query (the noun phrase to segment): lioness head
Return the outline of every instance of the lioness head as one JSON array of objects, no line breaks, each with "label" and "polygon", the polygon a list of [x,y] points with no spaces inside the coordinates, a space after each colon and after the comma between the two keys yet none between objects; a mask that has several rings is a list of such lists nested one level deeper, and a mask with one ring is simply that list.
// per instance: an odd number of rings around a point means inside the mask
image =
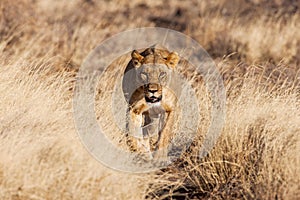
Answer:
[{"label": "lioness head", "polygon": [[162,87],[167,85],[170,82],[172,71],[176,66],[178,64],[179,58],[178,54],[174,52],[161,54],[163,53],[156,52],[156,49],[150,48],[145,51],[149,51],[148,52],[147,56],[142,56],[139,52],[135,50],[131,53],[132,61],[136,71],[136,81],[142,85],[143,85],[144,93],[145,100],[149,103],[154,103],[159,102],[163,99]]}]

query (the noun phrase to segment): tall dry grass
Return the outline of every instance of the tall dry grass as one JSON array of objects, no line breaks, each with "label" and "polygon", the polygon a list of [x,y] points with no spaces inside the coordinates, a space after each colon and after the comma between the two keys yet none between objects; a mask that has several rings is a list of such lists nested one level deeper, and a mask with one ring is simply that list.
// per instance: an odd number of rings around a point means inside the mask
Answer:
[{"label": "tall dry grass", "polygon": [[[242,1],[233,1],[221,0],[208,2],[192,0],[184,3],[180,1],[97,1],[89,0],[61,1],[1,0],[0,5],[0,92],[1,96],[0,113],[0,195],[1,199],[131,199],[154,198],[162,199],[179,198],[224,199],[299,199],[300,191],[299,124],[300,120],[299,89],[300,37],[298,33],[300,26],[298,1],[264,1],[260,0]],[[168,168],[156,173],[137,175],[118,172],[104,167],[92,158],[88,152],[84,149],[77,136],[72,113],[72,93],[76,71],[88,53],[102,41],[115,33],[131,28],[144,26],[163,26],[184,32],[199,41],[215,60],[224,78],[228,98],[227,102],[226,123],[217,144],[209,156],[200,161],[195,158],[198,146],[197,142],[180,160]],[[208,119],[204,118],[198,133],[204,134],[209,124]],[[206,102],[208,97],[199,92],[201,102]],[[208,112],[208,108],[203,105],[203,111]]]},{"label": "tall dry grass", "polygon": [[[265,92],[265,90],[255,86],[254,80],[246,80],[250,77],[245,77],[243,81],[247,81],[241,87],[238,96],[229,99],[227,106],[227,119],[220,138],[214,149],[208,157],[199,161],[197,155],[198,146],[191,149],[192,154],[188,154],[183,155],[181,160],[165,171],[160,173],[148,192],[150,197],[170,197],[179,198],[183,196],[186,198],[215,199],[297,199],[299,196],[299,135],[298,137],[300,116],[299,113],[299,94],[295,92],[283,92],[279,94]],[[200,133],[206,131],[208,127],[201,127]]]}]

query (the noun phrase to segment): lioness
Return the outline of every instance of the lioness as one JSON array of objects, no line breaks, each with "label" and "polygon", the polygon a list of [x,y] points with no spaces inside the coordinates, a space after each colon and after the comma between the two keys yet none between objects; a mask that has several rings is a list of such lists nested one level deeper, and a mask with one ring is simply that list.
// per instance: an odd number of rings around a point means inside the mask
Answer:
[{"label": "lioness", "polygon": [[155,47],[151,47],[140,53],[136,50],[133,50],[131,54],[131,60],[126,68],[123,80],[123,90],[125,98],[129,105],[127,115],[129,136],[127,138],[131,150],[146,153],[151,160],[153,157],[152,152],[155,151],[154,158],[166,159],[168,152],[168,146],[172,137],[172,128],[174,121],[174,111],[176,103],[176,97],[167,87],[172,77],[172,73],[179,61],[179,55],[175,52],[170,52],[164,49],[158,49]]}]

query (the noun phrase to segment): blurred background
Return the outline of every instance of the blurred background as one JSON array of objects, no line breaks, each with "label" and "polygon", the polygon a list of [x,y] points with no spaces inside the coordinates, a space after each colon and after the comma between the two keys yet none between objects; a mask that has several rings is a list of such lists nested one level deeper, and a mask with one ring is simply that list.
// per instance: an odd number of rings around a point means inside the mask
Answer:
[{"label": "blurred background", "polygon": [[[117,33],[131,28],[155,26],[173,29],[189,35],[200,43],[214,59],[221,59],[225,56],[229,56],[230,60],[247,63],[262,62],[278,63],[282,61],[292,65],[299,63],[299,24],[299,1],[291,0],[275,0],[271,1],[257,0],[244,0],[182,1],[172,0],[147,2],[139,0],[127,1],[116,1],[76,0],[72,1],[22,0],[11,1],[2,0],[1,4],[0,33],[1,41],[6,41],[1,47],[2,52],[7,56],[18,53],[25,48],[37,56],[48,54],[59,55],[69,64],[65,67],[76,69],[87,54],[103,40]],[[45,45],[41,50],[38,45]]]}]

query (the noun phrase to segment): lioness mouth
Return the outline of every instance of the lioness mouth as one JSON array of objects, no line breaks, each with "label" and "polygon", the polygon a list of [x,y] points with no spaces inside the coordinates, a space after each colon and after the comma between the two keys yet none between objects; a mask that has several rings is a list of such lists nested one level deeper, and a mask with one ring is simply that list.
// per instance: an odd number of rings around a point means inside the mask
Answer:
[{"label": "lioness mouth", "polygon": [[162,98],[162,96],[157,97],[153,96],[150,97],[146,96],[145,97],[146,102],[151,103],[153,103],[160,102]]}]

